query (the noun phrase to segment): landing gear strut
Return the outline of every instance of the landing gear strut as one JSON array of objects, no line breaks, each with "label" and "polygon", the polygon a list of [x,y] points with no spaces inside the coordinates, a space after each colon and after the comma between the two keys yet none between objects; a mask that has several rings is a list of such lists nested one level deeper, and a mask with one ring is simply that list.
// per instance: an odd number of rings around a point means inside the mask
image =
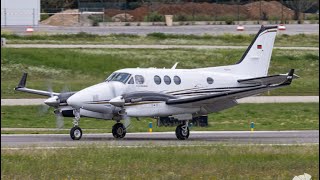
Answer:
[{"label": "landing gear strut", "polygon": [[176,127],[176,131],[175,132],[176,136],[179,140],[183,140],[188,139],[190,132],[188,126],[188,121],[186,121],[185,124],[181,124]]},{"label": "landing gear strut", "polygon": [[80,140],[82,136],[82,131],[80,127],[77,125],[79,125],[80,117],[80,111],[79,109],[75,109],[73,112],[75,117],[73,121],[73,123],[74,127],[72,129],[71,127],[70,133],[70,137],[74,140]]},{"label": "landing gear strut", "polygon": [[121,123],[120,124],[119,122],[115,124],[112,128],[112,133],[115,139],[116,138],[124,138],[126,134],[126,130],[125,126]]}]

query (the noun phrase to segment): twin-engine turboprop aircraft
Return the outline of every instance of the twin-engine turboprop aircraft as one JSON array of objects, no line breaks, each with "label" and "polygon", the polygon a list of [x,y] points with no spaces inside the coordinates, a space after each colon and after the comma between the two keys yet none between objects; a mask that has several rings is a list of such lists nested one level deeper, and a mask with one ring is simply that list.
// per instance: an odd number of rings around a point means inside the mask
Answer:
[{"label": "twin-engine turboprop aircraft", "polygon": [[70,131],[70,135],[73,140],[79,140],[82,136],[82,131],[79,126],[80,117],[86,117],[110,120],[115,120],[116,122],[112,129],[113,136],[116,138],[124,138],[127,128],[120,121],[130,117],[148,117],[157,118],[170,117],[180,120],[181,124],[176,127],[176,137],[181,140],[187,139],[189,135],[188,121],[199,116],[205,116],[211,113],[220,111],[237,105],[237,99],[255,95],[291,84],[292,79],[297,77],[292,69],[286,74],[267,76],[270,61],[277,30],[277,26],[262,26],[252,42],[243,55],[239,62],[233,65],[192,69],[176,69],[176,64],[170,69],[144,68],[134,68],[122,69],[114,72],[103,82],[89,87],[77,92],[61,93],[57,93],[26,88],[26,82],[27,74],[25,73],[15,90],[25,92],[37,94],[50,97],[44,103],[55,108],[55,113],[59,115],[70,117],[74,117],[74,126]]}]

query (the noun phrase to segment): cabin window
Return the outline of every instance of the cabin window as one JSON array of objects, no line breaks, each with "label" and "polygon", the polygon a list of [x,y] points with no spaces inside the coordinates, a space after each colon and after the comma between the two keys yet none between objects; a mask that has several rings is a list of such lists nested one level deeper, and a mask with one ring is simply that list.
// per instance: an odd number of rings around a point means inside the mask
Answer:
[{"label": "cabin window", "polygon": [[134,80],[132,76],[128,83],[129,84],[134,84]]},{"label": "cabin window", "polygon": [[164,75],[164,80],[165,84],[169,85],[170,83],[171,85],[171,78],[170,77],[166,75],[165,77]]},{"label": "cabin window", "polygon": [[214,80],[210,77],[207,78],[207,83],[209,84],[213,84]]},{"label": "cabin window", "polygon": [[144,77],[141,75],[135,75],[135,80],[136,84],[144,84]]},{"label": "cabin window", "polygon": [[174,80],[173,78],[175,84],[179,85],[181,82],[181,80],[179,76],[174,76]]},{"label": "cabin window", "polygon": [[161,84],[161,78],[157,75],[154,76],[154,81],[157,85]]}]

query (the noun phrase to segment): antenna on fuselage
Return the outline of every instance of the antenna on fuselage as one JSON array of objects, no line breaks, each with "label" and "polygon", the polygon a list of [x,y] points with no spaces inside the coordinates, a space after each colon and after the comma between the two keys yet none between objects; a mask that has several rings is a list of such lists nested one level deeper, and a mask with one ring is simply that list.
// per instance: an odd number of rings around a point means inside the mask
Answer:
[{"label": "antenna on fuselage", "polygon": [[177,66],[179,62],[176,62],[172,67],[171,69],[176,69]]}]

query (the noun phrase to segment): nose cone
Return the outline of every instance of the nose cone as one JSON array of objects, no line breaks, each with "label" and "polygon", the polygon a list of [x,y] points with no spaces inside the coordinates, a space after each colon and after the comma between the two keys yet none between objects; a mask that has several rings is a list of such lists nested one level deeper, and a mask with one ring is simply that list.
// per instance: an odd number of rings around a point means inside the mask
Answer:
[{"label": "nose cone", "polygon": [[84,89],[76,93],[67,99],[67,103],[74,108],[80,108],[87,109],[92,106],[93,106],[95,102],[104,101],[108,101],[118,96],[123,92],[124,88],[124,84],[120,82],[104,82]]},{"label": "nose cone", "polygon": [[67,104],[73,107],[74,108],[81,108],[83,102],[82,95],[81,91],[77,93],[76,93],[67,99]]}]

